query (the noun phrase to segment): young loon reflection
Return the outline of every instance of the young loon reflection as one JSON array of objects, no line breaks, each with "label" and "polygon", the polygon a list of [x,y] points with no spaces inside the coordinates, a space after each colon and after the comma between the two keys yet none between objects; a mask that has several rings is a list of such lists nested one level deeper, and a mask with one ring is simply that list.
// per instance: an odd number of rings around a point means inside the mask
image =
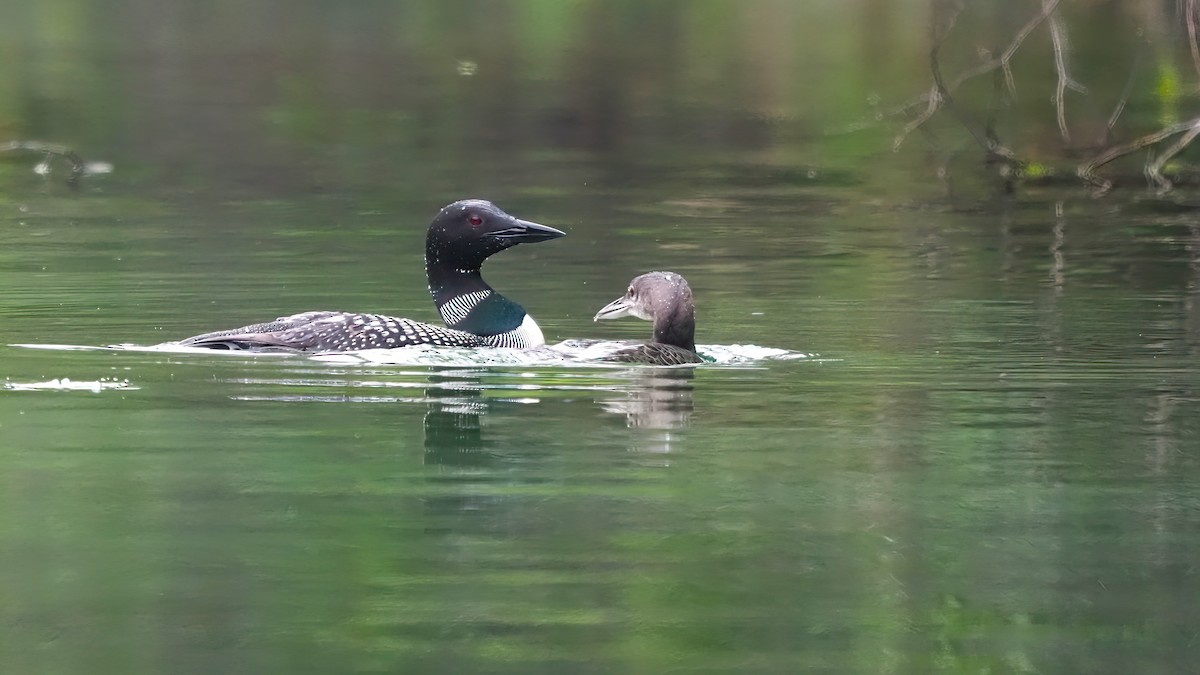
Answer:
[{"label": "young loon reflection", "polygon": [[278,318],[273,321],[193,336],[180,342],[186,346],[231,350],[324,352],[382,348],[397,348],[423,344],[460,347],[486,346],[526,348],[542,346],[545,338],[537,324],[521,306],[493,290],[481,277],[480,267],[489,256],[520,243],[540,242],[564,236],[560,230],[515,218],[486,200],[462,200],[444,207],[432,221],[427,232],[425,260],[430,293],[447,328],[391,316],[330,311],[312,311]]},{"label": "young loon reflection", "polygon": [[684,278],[672,272],[649,272],[633,279],[625,295],[602,308],[594,317],[594,321],[632,316],[654,322],[653,342],[623,350],[603,359],[609,361],[660,365],[678,365],[704,362],[696,352],[694,343],[695,321],[692,291]]}]

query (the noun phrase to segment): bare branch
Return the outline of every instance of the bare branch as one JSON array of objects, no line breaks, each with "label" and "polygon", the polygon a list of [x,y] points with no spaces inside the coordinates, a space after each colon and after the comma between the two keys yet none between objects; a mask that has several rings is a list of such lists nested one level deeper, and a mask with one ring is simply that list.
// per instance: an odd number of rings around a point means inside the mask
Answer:
[{"label": "bare branch", "polygon": [[1106,143],[1111,141],[1112,132],[1119,118],[1123,112],[1132,93],[1133,87],[1136,81],[1146,44],[1144,41],[1139,43],[1139,47],[1135,53],[1133,64],[1131,65],[1130,72],[1125,85],[1116,105],[1107,123],[1105,138]]},{"label": "bare branch", "polygon": [[1161,196],[1173,188],[1173,183],[1162,174],[1162,169],[1169,160],[1189,145],[1200,133],[1200,118],[1197,118],[1197,122],[1177,139],[1172,145],[1147,164],[1145,171],[1147,178],[1158,186],[1157,194]]},{"label": "bare branch", "polygon": [[[1187,121],[1174,124],[1158,131],[1109,148],[1091,160],[1077,166],[1077,176],[1096,187],[1095,196],[1102,196],[1111,190],[1112,182],[1098,176],[1094,170],[1116,159],[1162,141],[1174,135],[1200,127],[1200,115]],[[1176,154],[1190,143],[1191,139],[1186,142],[1178,143],[1179,147],[1170,154]]]},{"label": "bare branch", "polygon": [[[1065,110],[1065,94],[1067,87],[1080,92],[1086,92],[1085,88],[1071,77],[1068,68],[1069,51],[1070,47],[1065,27],[1057,11],[1053,11],[1048,20],[1055,58],[1055,66],[1058,79],[1056,88],[1055,99],[1058,126],[1064,142],[1070,143],[1070,136],[1066,121]],[[1042,0],[1043,12],[1052,0]]]},{"label": "bare branch", "polygon": [[1043,9],[1042,13],[1032,19],[1018,32],[1013,41],[1009,46],[1002,54],[999,61],[1004,64],[1008,63],[1024,41],[1028,36],[1039,24],[1050,16],[1057,8],[1061,0],[1050,0],[1043,3]]},{"label": "bare branch", "polygon": [[940,35],[936,36],[930,51],[930,66],[938,96],[943,106],[953,114],[988,155],[989,159],[1002,158],[1012,162],[1019,161],[1014,153],[999,142],[997,138],[981,131],[978,124],[964,111],[957,106],[943,78],[940,67],[940,50],[944,43],[946,35],[953,26],[962,7],[958,6],[948,22],[948,26]]},{"label": "bare branch", "polygon": [[984,130],[986,138],[991,142],[1000,142],[995,129],[1000,108],[1005,95],[1006,88],[1005,78],[1002,72],[998,70],[993,72],[993,92],[988,107]]},{"label": "bare branch", "polygon": [[895,138],[893,142],[893,150],[898,151],[906,139],[908,135],[918,128],[931,118],[938,110],[941,104],[941,98],[936,84],[926,96],[928,103],[927,107],[922,113],[907,124],[903,129]]},{"label": "bare branch", "polygon": [[[948,83],[936,84],[930,91],[886,112],[887,116],[905,113],[919,105],[926,104],[926,109],[919,117],[908,124],[892,145],[897,150],[910,133],[934,115],[945,102],[945,95],[953,92],[966,81],[993,71],[999,68],[1003,69],[1009,90],[1015,95],[1015,86],[1010,67],[1010,61],[1028,36],[1056,10],[1062,0],[1044,0],[1042,12],[1026,23],[1016,34],[1010,43],[1000,55],[962,73]],[[940,49],[941,44],[953,23],[952,19],[938,38],[936,48]]]},{"label": "bare branch", "polygon": [[1197,0],[1187,0],[1185,8],[1185,19],[1188,33],[1189,43],[1193,64],[1198,76],[1200,76],[1200,47],[1197,40],[1197,17],[1200,16],[1200,6],[1198,6]]},{"label": "bare branch", "polygon": [[72,187],[76,187],[80,179],[86,171],[86,166],[81,157],[68,147],[62,145],[37,141],[11,141],[0,144],[0,152],[7,152],[21,150],[44,153],[49,157],[60,157],[71,163],[71,173],[67,180],[67,184]]}]

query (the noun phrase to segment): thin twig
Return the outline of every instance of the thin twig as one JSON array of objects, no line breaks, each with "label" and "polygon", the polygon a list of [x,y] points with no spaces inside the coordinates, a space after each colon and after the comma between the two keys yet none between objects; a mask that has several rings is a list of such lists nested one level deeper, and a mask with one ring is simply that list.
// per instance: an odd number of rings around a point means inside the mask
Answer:
[{"label": "thin twig", "polygon": [[1066,83],[1064,59],[1060,33],[1057,29],[1061,24],[1053,17],[1050,21],[1052,39],[1054,47],[1056,70],[1058,76],[1055,95],[1056,112],[1057,122],[1063,142],[1070,143],[1070,135],[1066,124],[1065,111],[1065,97]]},{"label": "thin twig", "polygon": [[978,129],[978,125],[967,113],[958,107],[947,87],[940,70],[940,50],[944,43],[946,36],[953,27],[962,8],[959,4],[948,20],[947,27],[936,36],[930,51],[930,66],[938,96],[943,106],[955,116],[987,154],[989,159],[1002,158],[1015,163],[1019,162],[1013,152],[1001,144],[997,139],[988,137]]},{"label": "thin twig", "polygon": [[[1095,170],[1104,165],[1118,158],[1159,142],[1174,135],[1194,128],[1200,124],[1200,115],[1187,121],[1174,124],[1155,132],[1109,148],[1091,160],[1081,164],[1077,168],[1077,176],[1097,187],[1095,196],[1102,196],[1111,190],[1112,182],[1096,175]],[[1181,151],[1185,144],[1174,152]]]},{"label": "thin twig", "polygon": [[993,141],[998,142],[999,138],[995,129],[998,117],[999,109],[1004,99],[1006,88],[1005,75],[998,70],[993,72],[993,90],[991,98],[989,102],[985,124],[985,134],[990,143]]},{"label": "thin twig", "polygon": [[[1061,136],[1066,143],[1070,143],[1070,136],[1066,121],[1065,110],[1065,93],[1067,88],[1082,92],[1084,88],[1070,76],[1067,63],[1069,56],[1069,42],[1066,31],[1058,12],[1054,11],[1050,16],[1048,22],[1054,50],[1057,81],[1055,97],[1057,120]],[[1043,0],[1043,11],[1052,0]]]},{"label": "thin twig", "polygon": [[1197,0],[1187,0],[1185,8],[1185,19],[1187,27],[1190,49],[1194,67],[1199,77],[1200,75],[1200,47],[1197,40],[1197,25],[1196,27],[1197,16],[1200,15],[1200,8],[1197,4]]},{"label": "thin twig", "polygon": [[1200,118],[1197,118],[1197,122],[1177,139],[1174,143],[1147,164],[1145,171],[1147,178],[1155,183],[1158,187],[1157,194],[1161,196],[1173,188],[1173,183],[1162,174],[1162,169],[1169,160],[1193,142],[1200,133]]},{"label": "thin twig", "polygon": [[1136,81],[1146,44],[1143,40],[1135,52],[1133,64],[1131,65],[1130,72],[1125,85],[1117,103],[1107,123],[1105,138],[1105,144],[1110,143],[1113,130],[1118,120],[1125,108],[1132,93],[1133,88]]},{"label": "thin twig", "polygon": [[[885,112],[885,117],[905,113],[918,105],[927,104],[925,112],[918,118],[909,123],[896,138],[893,144],[894,149],[898,149],[912,132],[936,113],[945,100],[939,100],[939,94],[951,93],[967,81],[990,72],[998,68],[1003,68],[1010,92],[1015,96],[1015,86],[1009,65],[1012,58],[1032,31],[1048,18],[1059,5],[1062,0],[1048,0],[1041,13],[1031,19],[1020,29],[1006,48],[1000,55],[962,73],[948,83],[940,87],[936,85],[928,92]],[[943,31],[942,40],[949,28]]]},{"label": "thin twig", "polygon": [[47,155],[60,157],[71,163],[71,173],[67,180],[67,184],[72,187],[76,187],[80,179],[86,171],[86,166],[81,157],[68,147],[62,145],[37,141],[11,141],[0,144],[0,152],[5,152],[21,150],[46,153]]},{"label": "thin twig", "polygon": [[901,132],[893,141],[893,150],[897,151],[909,135],[932,117],[939,110],[941,103],[941,98],[937,87],[935,84],[926,96],[928,104],[925,110],[919,115],[907,124]]}]

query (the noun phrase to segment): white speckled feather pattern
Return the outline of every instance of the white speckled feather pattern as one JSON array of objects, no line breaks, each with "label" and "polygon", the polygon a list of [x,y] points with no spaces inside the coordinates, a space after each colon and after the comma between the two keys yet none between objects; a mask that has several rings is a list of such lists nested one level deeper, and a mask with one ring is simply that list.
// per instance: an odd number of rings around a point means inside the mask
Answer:
[{"label": "white speckled feather pattern", "polygon": [[529,317],[518,329],[492,336],[482,336],[411,320],[383,315],[312,311],[276,319],[272,322],[200,335],[181,341],[182,345],[234,349],[258,349],[270,347],[308,352],[326,352],[382,348],[386,349],[425,344],[450,347],[479,347],[484,346],[526,348],[542,346],[545,341],[536,323]]},{"label": "white speckled feather pattern", "polygon": [[489,290],[485,290],[466,293],[455,297],[437,308],[447,326],[452,325],[460,322],[481,302],[494,293]]}]

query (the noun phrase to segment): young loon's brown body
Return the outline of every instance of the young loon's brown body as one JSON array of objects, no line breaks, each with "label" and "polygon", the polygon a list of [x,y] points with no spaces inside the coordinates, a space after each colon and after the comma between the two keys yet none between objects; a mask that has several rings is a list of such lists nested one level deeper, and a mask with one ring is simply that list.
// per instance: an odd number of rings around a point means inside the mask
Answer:
[{"label": "young loon's brown body", "polygon": [[654,325],[653,342],[622,350],[604,359],[610,361],[656,365],[678,365],[702,363],[703,359],[696,353],[694,340],[695,316],[692,292],[684,277],[672,272],[649,272],[633,279],[625,295],[602,308],[594,317],[595,321],[631,316],[652,321]]}]

